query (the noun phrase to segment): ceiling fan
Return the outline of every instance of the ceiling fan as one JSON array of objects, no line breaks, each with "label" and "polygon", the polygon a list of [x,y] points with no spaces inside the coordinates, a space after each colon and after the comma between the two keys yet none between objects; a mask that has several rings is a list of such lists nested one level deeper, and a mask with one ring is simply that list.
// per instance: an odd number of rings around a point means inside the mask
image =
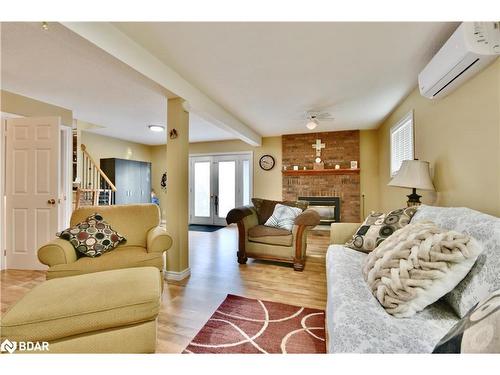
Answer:
[{"label": "ceiling fan", "polygon": [[305,114],[306,122],[307,120],[306,126],[309,130],[313,130],[318,126],[321,121],[330,121],[334,120],[334,119],[329,112],[315,111],[306,111]]}]

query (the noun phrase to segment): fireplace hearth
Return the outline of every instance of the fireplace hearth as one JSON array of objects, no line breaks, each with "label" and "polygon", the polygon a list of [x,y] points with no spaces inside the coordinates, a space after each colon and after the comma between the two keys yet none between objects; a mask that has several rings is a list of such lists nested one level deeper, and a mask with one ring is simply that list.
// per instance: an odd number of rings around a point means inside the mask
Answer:
[{"label": "fireplace hearth", "polygon": [[309,202],[309,208],[316,210],[320,216],[320,223],[323,225],[328,225],[336,222],[340,222],[340,197],[327,197],[305,196],[299,196],[297,200],[305,201]]}]

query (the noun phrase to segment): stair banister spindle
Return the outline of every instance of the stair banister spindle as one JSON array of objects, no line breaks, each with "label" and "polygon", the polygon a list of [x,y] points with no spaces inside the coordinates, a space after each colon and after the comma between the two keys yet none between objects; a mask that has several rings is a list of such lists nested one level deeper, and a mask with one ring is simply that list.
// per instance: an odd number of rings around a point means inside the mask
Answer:
[{"label": "stair banister spindle", "polygon": [[96,205],[105,204],[109,205],[114,204],[114,193],[116,192],[116,188],[106,175],[95,162],[89,153],[88,153],[84,144],[81,145],[82,155],[82,168],[81,185],[77,192],[77,198],[80,197],[79,206],[83,202],[88,205],[89,204]]},{"label": "stair banister spindle", "polygon": [[116,188],[115,186],[109,179],[106,175],[88,153],[84,144],[82,144],[81,147],[83,152],[87,157],[89,161],[89,163],[95,167],[97,171],[106,182],[108,184],[112,191],[116,192]]}]

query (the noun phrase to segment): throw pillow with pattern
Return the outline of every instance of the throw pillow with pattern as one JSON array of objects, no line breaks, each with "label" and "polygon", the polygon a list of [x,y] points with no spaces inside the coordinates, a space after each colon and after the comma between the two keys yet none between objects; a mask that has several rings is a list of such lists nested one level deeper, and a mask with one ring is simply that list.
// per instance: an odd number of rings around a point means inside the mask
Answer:
[{"label": "throw pillow with pattern", "polygon": [[474,307],[441,339],[434,349],[433,353],[500,353],[500,289],[494,292],[487,298]]},{"label": "throw pillow with pattern", "polygon": [[393,233],[397,230],[402,228],[408,224],[418,208],[414,207],[408,207],[406,208],[393,210],[387,214],[381,213],[371,213],[365,220],[353,236],[351,240],[347,242],[345,246],[363,252],[368,253],[375,249],[381,243]]},{"label": "throw pillow with pattern", "polygon": [[298,216],[302,213],[302,209],[281,204],[276,204],[273,213],[270,218],[266,221],[264,225],[267,226],[283,229],[290,231],[292,231],[295,219]]},{"label": "throw pillow with pattern", "polygon": [[78,252],[89,257],[97,257],[106,252],[113,250],[120,243],[126,240],[124,237],[114,230],[111,227],[103,218],[100,214],[96,213],[87,218],[82,222],[57,234],[59,238],[69,241]]}]

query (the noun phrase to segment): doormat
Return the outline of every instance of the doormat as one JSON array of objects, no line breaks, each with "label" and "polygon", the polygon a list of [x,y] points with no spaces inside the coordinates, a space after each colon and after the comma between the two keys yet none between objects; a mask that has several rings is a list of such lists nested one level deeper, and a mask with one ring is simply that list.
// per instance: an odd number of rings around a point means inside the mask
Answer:
[{"label": "doormat", "polygon": [[222,354],[227,353],[242,354],[275,353],[279,354],[294,353],[326,353],[325,328],[325,311],[273,302],[264,301],[232,295],[228,295],[218,309],[206,323],[183,352],[189,354],[213,353]]},{"label": "doormat", "polygon": [[225,227],[223,226],[216,226],[204,225],[190,224],[189,227],[189,231],[209,232],[213,232],[218,230]]}]

